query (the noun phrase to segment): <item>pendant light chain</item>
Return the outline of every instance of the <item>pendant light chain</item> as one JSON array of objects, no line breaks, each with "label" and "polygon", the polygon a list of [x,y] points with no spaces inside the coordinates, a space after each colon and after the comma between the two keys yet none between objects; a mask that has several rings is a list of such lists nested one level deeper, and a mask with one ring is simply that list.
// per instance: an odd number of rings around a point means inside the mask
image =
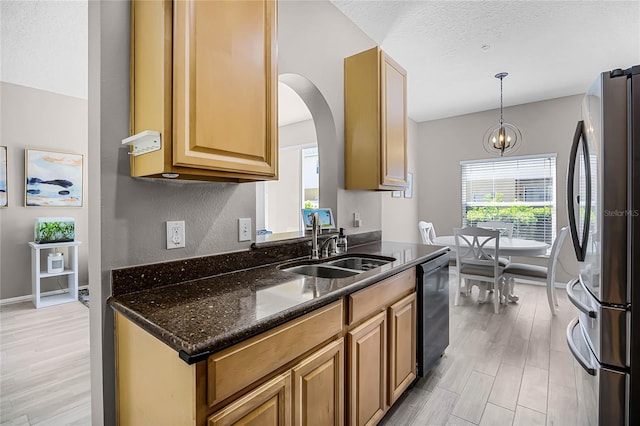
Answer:
[{"label": "pendant light chain", "polygon": [[501,76],[500,79],[500,105],[501,103],[500,110],[500,124],[502,127],[503,123],[503,78],[505,77]]}]

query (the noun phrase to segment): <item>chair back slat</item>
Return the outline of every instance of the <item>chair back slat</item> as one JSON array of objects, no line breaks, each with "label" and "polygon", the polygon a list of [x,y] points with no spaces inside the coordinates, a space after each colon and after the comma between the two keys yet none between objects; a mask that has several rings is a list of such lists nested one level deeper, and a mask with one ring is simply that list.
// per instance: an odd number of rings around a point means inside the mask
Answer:
[{"label": "chair back slat", "polygon": [[[492,253],[499,253],[499,244],[500,232],[477,227],[466,227],[464,228],[458,228],[454,229],[454,233],[456,246],[457,261],[460,265],[465,264],[469,264],[479,266],[494,266],[497,274],[499,261],[497,256]],[[491,249],[486,247],[492,245]]]},{"label": "chair back slat", "polygon": [[423,221],[419,221],[418,225],[422,240],[423,244],[429,245],[433,245],[436,237],[435,229],[433,223]]},{"label": "chair back slat", "polygon": [[501,231],[501,234],[508,237],[508,238],[512,238],[513,234],[514,224],[509,222],[497,221],[489,221],[485,222],[480,222],[475,226],[482,228],[497,230]]}]

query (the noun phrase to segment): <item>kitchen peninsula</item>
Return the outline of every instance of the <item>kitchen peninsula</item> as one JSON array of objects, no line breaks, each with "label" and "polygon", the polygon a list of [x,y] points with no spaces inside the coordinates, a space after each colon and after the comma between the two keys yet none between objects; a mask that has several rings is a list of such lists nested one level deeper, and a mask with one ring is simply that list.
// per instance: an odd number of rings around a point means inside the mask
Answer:
[{"label": "kitchen peninsula", "polygon": [[374,232],[359,239],[355,235],[348,253],[334,258],[344,258],[358,255],[391,260],[387,264],[343,278],[323,278],[292,273],[283,269],[307,256],[308,241],[254,247],[249,251],[113,270],[113,295],[108,302],[116,312],[116,339],[118,418],[120,424],[235,424],[260,419],[261,424],[303,424],[305,418],[325,419],[327,424],[362,424],[377,422],[416,377],[416,265],[445,254],[447,249],[442,247],[380,241],[380,232]]}]

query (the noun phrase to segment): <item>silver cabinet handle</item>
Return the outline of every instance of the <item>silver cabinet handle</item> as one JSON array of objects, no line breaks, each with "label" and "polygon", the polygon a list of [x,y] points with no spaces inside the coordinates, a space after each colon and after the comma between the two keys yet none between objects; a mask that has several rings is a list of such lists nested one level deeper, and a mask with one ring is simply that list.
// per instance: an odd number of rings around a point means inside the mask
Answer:
[{"label": "silver cabinet handle", "polygon": [[569,324],[567,328],[566,337],[568,346],[574,357],[582,367],[589,375],[594,376],[596,375],[596,368],[590,365],[589,361],[585,360],[583,356],[580,353],[573,339],[573,329],[577,326],[579,321],[578,318],[574,318]]},{"label": "silver cabinet handle", "polygon": [[591,318],[597,318],[597,311],[595,311],[588,306],[581,302],[575,294],[573,290],[574,285],[578,283],[582,286],[584,291],[587,291],[582,283],[579,279],[575,279],[577,280],[570,281],[567,285],[566,289],[567,295],[572,304],[578,308],[582,312],[586,314]]}]

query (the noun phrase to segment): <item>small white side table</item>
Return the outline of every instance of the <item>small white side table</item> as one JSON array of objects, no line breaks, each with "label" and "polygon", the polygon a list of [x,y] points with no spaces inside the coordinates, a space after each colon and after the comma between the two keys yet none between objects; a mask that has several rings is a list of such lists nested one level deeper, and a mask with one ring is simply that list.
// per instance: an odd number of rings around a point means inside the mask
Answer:
[{"label": "small white side table", "polygon": [[[33,242],[28,243],[31,248],[32,282],[32,286],[33,304],[38,308],[70,302],[78,300],[78,246],[82,243],[79,241],[67,242],[40,244]],[[42,270],[41,263],[41,257],[46,258],[49,250],[53,250],[62,247],[68,247],[68,257],[65,261],[65,268],[62,272],[52,273],[47,272],[46,266]],[[55,277],[67,275],[68,288],[66,292],[45,295],[41,294],[41,279],[46,278]]]}]

